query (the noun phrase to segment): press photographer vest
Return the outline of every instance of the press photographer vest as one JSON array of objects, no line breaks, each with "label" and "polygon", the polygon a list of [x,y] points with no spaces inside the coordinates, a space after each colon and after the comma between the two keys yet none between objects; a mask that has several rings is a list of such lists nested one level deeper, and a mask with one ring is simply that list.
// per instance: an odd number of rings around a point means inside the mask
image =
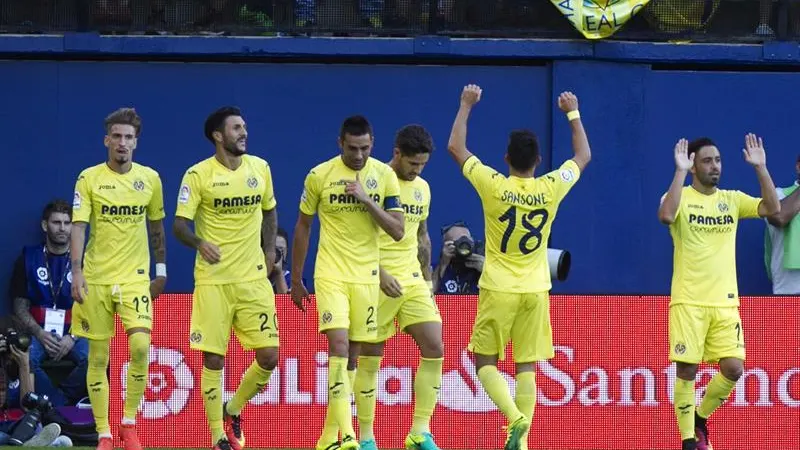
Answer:
[{"label": "press photographer vest", "polygon": [[45,320],[45,309],[53,308],[66,310],[65,324],[69,325],[71,321],[71,310],[73,303],[71,295],[71,284],[72,278],[69,266],[69,252],[62,255],[54,255],[46,253],[44,245],[37,245],[33,246],[26,246],[23,250],[27,283],[28,298],[31,302],[30,313],[39,324],[44,326]]}]

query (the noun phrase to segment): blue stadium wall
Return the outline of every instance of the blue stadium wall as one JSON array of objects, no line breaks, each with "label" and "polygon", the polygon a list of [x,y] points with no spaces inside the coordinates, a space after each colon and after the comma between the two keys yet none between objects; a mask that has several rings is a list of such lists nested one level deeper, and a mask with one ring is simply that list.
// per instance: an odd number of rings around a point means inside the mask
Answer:
[{"label": "blue stadium wall", "polygon": [[[377,136],[373,156],[382,160],[390,159],[394,130],[415,121],[432,131],[437,149],[424,174],[432,186],[433,202],[429,223],[435,249],[441,245],[439,226],[464,219],[480,237],[483,227],[479,201],[445,150],[461,87],[468,83],[480,83],[485,93],[470,122],[468,147],[488,163],[504,171],[502,155],[509,129],[523,127],[534,129],[540,137],[544,158],[539,174],[556,167],[571,154],[569,127],[554,103],[558,93],[569,89],[577,94],[595,158],[558,213],[550,246],[572,251],[574,264],[568,281],[554,287],[560,293],[668,294],[673,250],[667,229],[656,221],[657,206],[673,175],[672,147],[677,139],[710,136],[718,142],[724,159],[723,186],[758,195],[756,177],[741,155],[744,134],[751,131],[765,136],[769,168],[778,186],[792,183],[798,150],[795,127],[800,108],[796,100],[798,45],[686,45],[611,42],[415,39],[362,39],[103,37],[79,34],[62,36],[0,36],[0,121],[6,165],[0,272],[8,274],[22,244],[39,238],[38,219],[42,205],[53,197],[71,198],[74,180],[81,169],[104,160],[102,117],[117,107],[134,105],[145,120],[135,160],[158,169],[164,182],[168,229],[172,222],[180,179],[187,167],[213,153],[202,133],[202,124],[210,110],[229,103],[243,107],[250,130],[249,152],[267,158],[273,169],[280,225],[292,233],[304,177],[310,167],[337,154],[336,137],[341,120],[349,114],[364,114],[372,121]],[[763,264],[763,220],[742,223],[738,239],[738,270],[742,294],[762,294],[771,291]],[[193,252],[169,239],[169,292],[192,292]],[[306,277],[310,279],[314,256],[312,247]]]}]

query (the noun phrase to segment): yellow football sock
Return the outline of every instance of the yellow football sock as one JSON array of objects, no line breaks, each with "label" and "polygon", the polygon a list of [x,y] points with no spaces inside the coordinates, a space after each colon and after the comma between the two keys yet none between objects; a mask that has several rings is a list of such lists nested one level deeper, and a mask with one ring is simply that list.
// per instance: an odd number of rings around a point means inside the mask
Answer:
[{"label": "yellow football sock", "polygon": [[680,434],[682,440],[693,438],[695,437],[695,425],[694,421],[695,417],[695,382],[676,378],[674,389],[674,408],[678,423]]},{"label": "yellow football sock", "polygon": [[522,414],[516,406],[508,388],[508,384],[498,370],[496,366],[490,365],[482,366],[478,371],[478,376],[482,386],[492,400],[498,408],[506,417],[509,423],[511,423],[518,419]]},{"label": "yellow football sock", "polygon": [[723,402],[727,400],[736,385],[736,382],[729,380],[720,372],[714,376],[707,386],[705,394],[697,411],[699,416],[707,419]]},{"label": "yellow football sock", "polygon": [[107,375],[107,369],[109,361],[109,339],[97,340],[93,339],[89,339],[89,348],[87,374],[87,382],[88,394],[92,407],[92,411],[96,425],[96,430],[99,435],[103,434],[110,435],[109,416],[109,383]]},{"label": "yellow football sock", "polygon": [[258,365],[257,361],[253,361],[248,369],[245,373],[239,386],[231,399],[227,404],[227,413],[234,416],[239,415],[245,404],[259,392],[268,384],[272,371],[264,369]]},{"label": "yellow football sock", "polygon": [[430,431],[430,420],[433,414],[438,398],[441,383],[443,362],[445,358],[426,358],[422,357],[420,361],[414,381],[415,403],[411,430],[411,434],[420,434]]},{"label": "yellow football sock", "polygon": [[328,408],[331,412],[341,432],[343,438],[347,436],[355,437],[355,432],[353,428],[350,401],[352,391],[347,373],[347,357],[329,357],[328,374]]},{"label": "yellow football sock", "polygon": [[213,370],[204,366],[202,370],[201,381],[201,387],[207,419],[211,435],[212,446],[216,444],[218,440],[224,436],[223,422],[222,395],[222,370]]},{"label": "yellow football sock", "polygon": [[[518,409],[528,418],[529,424],[531,423],[535,407],[537,390],[535,379],[535,372],[521,372],[516,375],[516,382],[515,403]],[[527,448],[529,429],[525,433],[521,441],[526,444],[525,448]]]},{"label": "yellow football sock", "polygon": [[374,425],[376,405],[377,379],[382,357],[378,356],[360,356],[358,360],[358,368],[353,387],[359,425],[360,441],[374,439]]},{"label": "yellow football sock", "polygon": [[130,356],[130,360],[127,371],[126,392],[124,407],[123,423],[131,424],[135,422],[136,415],[148,382],[149,356],[149,350],[151,339],[151,334],[144,332],[136,332],[128,336],[128,344]]},{"label": "yellow football sock", "polygon": [[348,370],[348,377],[351,387],[354,386],[355,386],[355,381],[357,374],[357,367],[356,369]]}]

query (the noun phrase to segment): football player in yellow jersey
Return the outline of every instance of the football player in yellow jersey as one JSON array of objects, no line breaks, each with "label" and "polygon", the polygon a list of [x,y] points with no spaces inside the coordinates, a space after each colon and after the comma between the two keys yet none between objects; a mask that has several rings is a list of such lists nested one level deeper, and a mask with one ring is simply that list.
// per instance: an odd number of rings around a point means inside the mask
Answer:
[{"label": "football player in yellow jersey", "polygon": [[[276,260],[275,249],[277,226],[276,202],[270,168],[265,160],[246,154],[247,129],[240,110],[234,107],[222,107],[208,116],[204,128],[205,137],[215,146],[215,154],[189,168],[185,174],[180,188],[173,231],[180,242],[197,250],[194,275],[195,287],[191,320],[190,347],[203,352],[201,387],[212,443],[217,450],[241,450],[245,443],[241,425],[241,412],[247,402],[266,386],[278,360],[278,324],[273,290],[267,276]],[[255,350],[255,359],[244,374],[240,385],[229,402],[222,404],[222,373],[232,327],[243,348]],[[189,226],[193,220],[195,225],[194,233]]]},{"label": "football player in yellow jersey", "polygon": [[[674,262],[669,313],[670,360],[676,363],[676,376],[674,390],[674,404],[683,450],[711,450],[706,420],[728,397],[742,374],[745,356],[744,335],[738,309],[739,301],[736,267],[735,241],[739,219],[771,216],[780,212],[780,205],[773,182],[767,170],[765,153],[761,139],[749,133],[745,138],[744,159],[755,168],[763,199],[754,198],[739,191],[718,189],[722,166],[720,152],[712,140],[703,138],[690,142],[682,138],[674,148],[676,171],[668,191],[662,198],[658,213],[659,221],[668,225],[674,244]],[[704,361],[719,364],[719,371],[709,383],[699,408],[695,411],[695,382],[698,365]],[[692,175],[692,185],[684,187],[685,179],[690,171]]]},{"label": "football player in yellow jersey", "polygon": [[378,375],[385,342],[396,333],[395,319],[399,328],[413,337],[421,353],[421,361],[414,380],[415,404],[412,427],[405,441],[408,450],[438,450],[429,428],[441,382],[444,352],[442,338],[442,320],[432,294],[432,283],[430,267],[431,245],[426,222],[431,201],[429,184],[419,176],[433,151],[433,141],[429,133],[421,125],[407,125],[396,133],[392,160],[388,163],[399,179],[402,203],[405,215],[405,234],[402,240],[396,241],[384,232],[380,233],[380,295],[377,316],[378,334],[374,342],[362,344],[354,386],[359,428],[361,450],[377,450],[373,427],[375,416]]},{"label": "football player in yellow jersey", "polygon": [[[314,167],[306,177],[292,246],[291,297],[298,308],[305,311],[304,301],[309,301],[308,292],[302,282],[303,271],[314,214],[318,214],[321,228],[314,274],[318,315],[318,328],[328,339],[328,407],[324,427],[317,444],[317,449],[358,449],[359,444],[355,437],[350,408],[354,370],[348,375],[348,358],[352,346],[354,355],[358,354],[358,343],[375,341],[378,329],[379,277],[379,232],[383,229],[395,242],[404,238],[404,215],[400,199],[400,189],[397,177],[392,168],[370,156],[374,141],[371,124],[362,116],[353,116],[345,120],[341,128],[338,142],[341,154]],[[340,429],[342,436],[341,444],[338,439]]]},{"label": "football player in yellow jersey", "polygon": [[[141,120],[134,109],[121,108],[106,117],[104,143],[108,150],[108,161],[83,170],[77,179],[73,202],[73,230],[71,238],[71,258],[72,294],[75,300],[71,333],[89,339],[87,385],[99,439],[97,449],[110,450],[114,447],[109,424],[109,384],[107,376],[110,338],[115,334],[114,313],[119,315],[126,331],[130,353],[122,424],[119,430],[125,450],[141,450],[135,427],[136,414],[148,381],[150,334],[152,323],[152,303],[163,290],[166,282],[166,247],[163,223],[164,214],[162,185],[157,171],[132,162],[141,129]],[[150,282],[150,249],[156,262],[156,278]],[[91,229],[84,260],[84,245],[87,224]]]},{"label": "football player in yellow jersey", "polygon": [[[505,157],[510,176],[505,176],[485,165],[466,148],[467,121],[472,108],[480,99],[482,91],[477,85],[467,85],[461,95],[461,104],[454,122],[448,145],[448,150],[479,195],[483,207],[485,226],[486,258],[481,276],[478,309],[468,349],[473,353],[478,377],[488,395],[509,421],[505,450],[527,449],[527,436],[535,404],[536,388],[533,363],[554,357],[549,309],[550,273],[547,256],[547,243],[559,204],[577,181],[591,158],[589,143],[581,122],[577,98],[570,92],[561,93],[558,100],[559,107],[565,113],[571,128],[574,157],[565,162],[556,170],[535,179],[534,173],[541,160],[537,138],[528,130],[511,131]],[[516,397],[512,398],[505,380],[497,368],[498,359],[503,359],[509,340],[512,344],[516,373]]]}]

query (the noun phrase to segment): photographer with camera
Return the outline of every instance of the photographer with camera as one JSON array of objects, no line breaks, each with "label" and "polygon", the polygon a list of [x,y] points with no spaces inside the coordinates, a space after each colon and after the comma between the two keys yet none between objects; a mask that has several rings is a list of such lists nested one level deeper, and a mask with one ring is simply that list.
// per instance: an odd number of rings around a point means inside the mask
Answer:
[{"label": "photographer with camera", "polygon": [[0,332],[0,399],[2,403],[2,418],[0,418],[0,445],[24,446],[72,446],[71,440],[66,437],[59,437],[62,428],[56,423],[41,427],[41,417],[53,408],[47,396],[34,393],[34,376],[31,370],[29,355],[31,340],[27,335],[21,334],[11,328],[6,328],[6,332]]},{"label": "photographer with camera", "polygon": [[[285,294],[290,292],[290,284],[291,276],[288,263],[288,234],[284,229],[279,227],[276,234],[276,242],[275,246],[276,254],[276,260],[273,271],[269,274],[269,279],[272,285],[275,294]],[[305,279],[302,279],[304,286],[307,286]]]},{"label": "photographer with camera", "polygon": [[478,294],[478,282],[484,266],[483,246],[481,242],[473,240],[468,226],[461,221],[442,227],[443,245],[438,264],[433,272],[433,289],[436,294]]}]

